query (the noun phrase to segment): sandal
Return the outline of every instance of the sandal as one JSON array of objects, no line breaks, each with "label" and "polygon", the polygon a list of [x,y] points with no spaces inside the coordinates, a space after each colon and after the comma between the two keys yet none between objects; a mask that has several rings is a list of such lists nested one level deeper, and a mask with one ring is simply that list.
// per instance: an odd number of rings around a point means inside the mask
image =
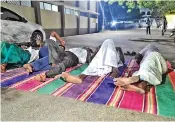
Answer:
[{"label": "sandal", "polygon": [[131,54],[128,50],[125,54],[124,52],[124,55],[131,55]]},{"label": "sandal", "polygon": [[131,56],[135,56],[136,54],[136,52],[133,52],[132,51]]}]

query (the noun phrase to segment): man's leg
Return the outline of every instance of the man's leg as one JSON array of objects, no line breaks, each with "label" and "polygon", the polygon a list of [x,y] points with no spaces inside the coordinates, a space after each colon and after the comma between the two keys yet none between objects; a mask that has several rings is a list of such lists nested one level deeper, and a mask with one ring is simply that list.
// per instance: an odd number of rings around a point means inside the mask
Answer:
[{"label": "man's leg", "polygon": [[63,61],[62,61],[57,65],[53,67],[47,72],[46,73],[46,77],[55,77],[55,76],[60,74],[66,70],[66,69],[70,67],[75,66],[78,64],[78,59],[73,53],[69,52],[69,54],[65,57],[64,57]]},{"label": "man's leg", "polygon": [[123,86],[127,85],[138,82],[140,78],[139,76],[134,76],[127,78],[123,77],[117,78],[114,79],[116,85],[119,86]]},{"label": "man's leg", "polygon": [[151,29],[149,25],[149,33],[151,36]]},{"label": "man's leg", "polygon": [[146,34],[148,34],[148,27],[146,27]]},{"label": "man's leg", "polygon": [[51,67],[49,63],[49,58],[50,57],[46,56],[42,58],[37,60],[32,63],[31,64],[31,65],[33,69],[33,71],[47,70],[51,68]]},{"label": "man's leg", "polygon": [[50,69],[51,67],[49,64],[49,57],[47,56],[45,57],[44,57],[33,62],[34,63],[29,64],[25,64],[23,67],[29,72],[37,71],[46,70]]},{"label": "man's leg", "polygon": [[124,55],[121,48],[122,47],[116,47],[116,51],[118,52],[120,59],[124,65],[125,61]]},{"label": "man's leg", "polygon": [[139,80],[139,76],[132,76],[134,77],[124,78],[117,78],[117,81],[113,83],[115,84],[115,85],[120,87],[122,90],[133,91],[143,94],[147,91],[151,90],[149,89],[151,88],[149,83],[145,81],[141,81]]}]

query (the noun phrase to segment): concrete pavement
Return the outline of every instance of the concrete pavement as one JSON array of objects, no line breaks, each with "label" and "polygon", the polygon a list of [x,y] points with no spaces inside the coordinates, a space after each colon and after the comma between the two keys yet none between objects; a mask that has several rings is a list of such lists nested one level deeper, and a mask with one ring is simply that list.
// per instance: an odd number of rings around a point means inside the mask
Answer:
[{"label": "concrete pavement", "polygon": [[114,40],[114,42],[116,46],[120,46],[122,48],[123,52],[129,51],[133,51],[138,52],[146,46],[146,45],[151,44],[155,45],[158,48],[165,58],[169,60],[173,65],[175,68],[175,43],[173,42],[173,38],[169,38],[169,36],[170,32],[165,33],[165,36],[161,36],[161,30],[157,29],[153,29],[151,33],[151,35],[146,35],[146,33],[144,29],[136,29],[132,30],[128,30],[112,31],[107,31],[100,33],[89,34],[85,35],[81,35],[65,37],[67,48],[74,47],[80,46],[78,47],[87,46],[88,46],[93,48],[99,46],[104,40],[109,38]]}]

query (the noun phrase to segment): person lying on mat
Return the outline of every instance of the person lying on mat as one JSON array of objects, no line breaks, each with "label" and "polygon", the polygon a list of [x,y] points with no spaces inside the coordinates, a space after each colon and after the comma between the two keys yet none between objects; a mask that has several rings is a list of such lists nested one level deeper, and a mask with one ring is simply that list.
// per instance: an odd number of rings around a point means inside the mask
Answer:
[{"label": "person lying on mat", "polygon": [[135,72],[132,76],[132,77],[125,78],[125,77],[116,78],[114,79],[115,83],[114,84],[124,90],[134,91],[139,93],[143,94],[147,91],[149,91],[152,86],[161,84],[162,80],[162,75],[166,73],[168,69],[167,66],[166,62],[162,55],[161,55],[159,51],[156,47],[152,45],[148,45],[136,55],[136,59],[140,66],[139,70]]},{"label": "person lying on mat", "polygon": [[[28,64],[23,65],[23,66],[26,70],[28,72],[32,72],[31,64],[32,65],[36,65],[34,66],[36,70],[36,71],[40,70],[40,66],[37,64],[45,64],[43,69],[41,70],[46,70],[50,68],[50,66],[47,66],[47,63],[49,59],[49,52],[50,51],[52,51],[48,49],[50,48],[48,47],[53,47],[51,46],[55,45],[55,47],[63,48],[64,50],[65,42],[55,31],[52,31],[50,35],[50,38],[43,41],[44,40],[36,40],[36,44],[40,47],[39,54],[39,59],[31,63],[30,61]],[[56,53],[55,51],[54,53]],[[52,55],[50,54],[51,55],[50,58]],[[46,65],[45,63],[46,61]]]},{"label": "person lying on mat", "polygon": [[[18,67],[22,66],[27,63],[30,63],[37,59],[42,58],[49,55],[48,53],[48,49],[47,48],[41,40],[36,40],[37,45],[41,46],[39,50],[32,49],[32,47],[27,48],[24,46],[18,47],[20,46],[14,45],[16,44],[11,44],[7,42],[3,41],[1,43],[1,72],[5,72],[6,70],[6,68],[10,68],[14,66],[18,66]],[[63,48],[65,44],[64,40],[62,40],[56,32],[52,32],[50,36],[50,40],[52,40],[56,41],[56,37],[60,42],[62,47],[63,45]],[[25,49],[23,48],[21,48],[21,47],[25,47]],[[48,41],[47,41],[45,42],[50,42]],[[30,69],[27,70],[30,71]]]},{"label": "person lying on mat", "polygon": [[[48,49],[49,55],[37,60],[30,64],[25,64],[24,67],[28,72],[38,71],[45,70],[50,70],[45,73],[45,75],[48,77],[53,77],[65,71],[67,68],[75,66],[79,63],[83,63],[87,62],[88,63],[91,58],[90,59],[92,51],[90,48],[72,48],[67,51],[65,51],[65,49],[64,45],[59,45],[55,40],[53,36],[52,35],[52,39],[49,39],[45,41],[46,45]],[[55,36],[56,34],[57,39],[61,39],[61,37],[59,37],[59,35],[54,32]],[[63,38],[62,41],[64,41]]]},{"label": "person lying on mat", "polygon": [[[118,74],[118,67],[123,65],[123,62],[121,61],[121,57],[124,58],[123,53],[119,51],[122,49],[116,50],[114,43],[111,39],[108,39],[104,41],[102,45],[101,45],[99,50],[97,49],[98,51],[92,60],[89,65],[81,75],[77,76],[72,76],[69,74],[65,72],[64,71],[61,75],[61,72],[57,73],[57,75],[60,74],[59,76],[65,79],[65,81],[73,83],[82,83],[82,78],[83,78],[88,75],[99,76],[103,76],[111,72],[112,71],[114,76],[117,76]],[[47,71],[46,73],[43,73],[35,77],[35,79],[41,81],[45,81],[46,77],[48,77]],[[122,60],[124,60],[123,58]],[[121,54],[123,55],[120,55]],[[55,74],[56,76],[56,73]]]},{"label": "person lying on mat", "polygon": [[20,67],[27,63],[29,63],[39,58],[38,57],[39,50],[32,49],[32,47],[26,48],[28,47],[22,46],[20,47],[15,44],[6,42],[5,41],[1,41],[3,42],[0,42],[1,46],[1,71],[2,73],[6,72],[6,69],[17,67]]}]

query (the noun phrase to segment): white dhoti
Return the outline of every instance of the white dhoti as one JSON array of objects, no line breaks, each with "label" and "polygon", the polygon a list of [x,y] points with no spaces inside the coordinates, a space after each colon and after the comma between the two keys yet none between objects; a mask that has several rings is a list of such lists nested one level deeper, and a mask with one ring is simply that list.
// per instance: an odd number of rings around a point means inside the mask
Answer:
[{"label": "white dhoti", "polygon": [[85,63],[86,62],[87,54],[87,50],[82,48],[72,48],[68,50],[73,53],[78,57],[79,61],[79,63]]},{"label": "white dhoti", "polygon": [[94,58],[93,59],[89,65],[82,74],[96,76],[94,75],[101,76],[105,75],[111,72],[112,71],[112,67],[116,67],[116,68],[123,65],[123,64],[120,59],[119,56],[119,52],[116,51],[115,46],[113,40],[109,39],[105,40],[101,46],[101,47]]},{"label": "white dhoti", "polygon": [[165,60],[159,52],[151,52],[147,54],[143,59],[140,65],[140,67],[139,71],[136,72],[132,75],[135,76],[140,76],[140,79],[148,82],[153,85],[159,85],[162,81],[162,75],[166,73],[168,68],[167,67],[166,61]]}]

